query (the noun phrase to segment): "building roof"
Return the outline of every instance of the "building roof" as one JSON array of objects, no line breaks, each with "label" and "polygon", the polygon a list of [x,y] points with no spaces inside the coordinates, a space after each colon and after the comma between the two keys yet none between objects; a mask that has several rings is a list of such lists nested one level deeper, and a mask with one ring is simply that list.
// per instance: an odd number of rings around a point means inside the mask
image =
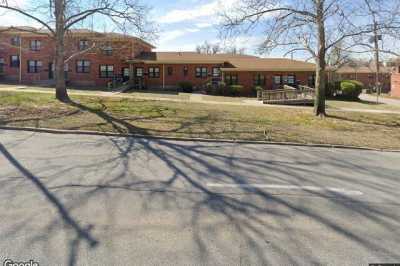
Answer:
[{"label": "building roof", "polygon": [[[335,72],[339,74],[352,74],[356,73],[363,74],[372,74],[376,73],[376,67],[374,66],[358,66],[356,67],[345,65],[336,70]],[[383,73],[389,73],[393,70],[389,67],[380,66],[380,72]]]},{"label": "building roof", "polygon": [[248,55],[218,54],[202,54],[194,52],[144,52],[139,56],[129,61],[134,62],[143,62],[147,64],[218,64],[218,63],[227,65],[220,70],[227,71],[315,71],[315,64],[301,61],[281,58],[264,58]]},{"label": "building roof", "polygon": [[232,64],[233,68],[223,68],[222,71],[315,71],[316,67],[314,63],[310,63],[302,61],[283,58],[233,58],[228,61]]},{"label": "building roof", "polygon": [[166,64],[203,63],[205,64],[210,63],[210,64],[215,63],[224,63],[229,61],[233,58],[256,58],[258,57],[247,55],[243,55],[221,54],[202,54],[194,52],[143,52],[142,54],[133,59],[133,61],[142,61],[145,63],[162,63]]},{"label": "building roof", "polygon": [[[95,31],[88,29],[72,29],[66,34],[70,34],[74,37],[100,38],[119,39],[125,39],[127,38],[136,40],[152,48],[156,48],[153,45],[137,37],[122,33],[110,32],[103,32],[105,33]],[[49,34],[49,30],[45,29],[40,29],[32,27],[26,26],[12,27],[8,27],[0,26],[0,33],[7,33],[23,35],[28,36],[45,35]]]}]

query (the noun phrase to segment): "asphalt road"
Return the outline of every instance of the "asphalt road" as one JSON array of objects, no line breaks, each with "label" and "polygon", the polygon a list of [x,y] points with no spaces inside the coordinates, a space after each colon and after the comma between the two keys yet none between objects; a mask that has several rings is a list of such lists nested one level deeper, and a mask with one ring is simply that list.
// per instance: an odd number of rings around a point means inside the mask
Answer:
[{"label": "asphalt road", "polygon": [[400,262],[400,154],[368,151],[264,145],[188,142],[75,135],[61,135],[0,130],[0,260],[28,261],[32,259],[43,265],[366,265],[375,262]]}]

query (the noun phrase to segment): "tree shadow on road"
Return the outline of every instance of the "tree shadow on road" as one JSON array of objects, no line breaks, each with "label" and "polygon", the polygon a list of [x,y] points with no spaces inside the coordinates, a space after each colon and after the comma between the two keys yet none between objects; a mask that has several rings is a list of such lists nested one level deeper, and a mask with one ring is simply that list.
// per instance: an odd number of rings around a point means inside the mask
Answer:
[{"label": "tree shadow on road", "polygon": [[[300,148],[277,148],[273,146],[209,143],[195,142],[191,143],[141,138],[104,138],[83,141],[78,139],[52,146],[52,151],[81,150],[85,141],[96,154],[91,161],[84,160],[72,165],[64,165],[47,177],[60,183],[48,187],[25,168],[3,147],[1,151],[14,166],[25,176],[30,179],[58,210],[61,216],[76,232],[78,241],[72,245],[76,249],[80,238],[90,244],[96,243],[89,230],[78,225],[54,196],[48,196],[60,191],[72,191],[80,196],[69,201],[70,210],[78,210],[103,198],[109,203],[100,210],[108,217],[109,226],[117,224],[119,218],[114,212],[126,204],[125,197],[135,196],[136,201],[133,205],[140,205],[142,212],[137,215],[153,217],[164,211],[180,214],[182,226],[191,228],[192,238],[202,262],[211,263],[213,259],[209,245],[211,237],[218,249],[227,251],[231,249],[218,233],[220,225],[229,225],[240,237],[238,246],[247,248],[241,256],[248,257],[260,264],[275,264],[269,256],[272,252],[286,259],[289,264],[302,264],[306,261],[321,265],[320,254],[316,254],[303,243],[304,238],[308,242],[328,241],[315,238],[316,233],[304,231],[294,226],[293,219],[303,220],[317,228],[324,228],[350,247],[382,252],[390,259],[400,258],[399,252],[375,240],[375,235],[365,235],[361,229],[357,231],[350,229],[351,224],[340,222],[334,212],[345,213],[355,221],[373,226],[380,232],[394,232],[399,225],[399,214],[386,212],[380,205],[360,200],[355,197],[342,194],[333,191],[325,192],[309,190],[300,195],[281,192],[274,192],[250,186],[255,183],[319,186],[328,183],[338,187],[353,187],[370,192],[379,191],[386,195],[389,202],[394,198],[393,187],[400,187],[395,169],[385,169],[373,162],[367,169],[356,163],[368,158],[367,153],[360,154],[354,161],[339,158],[327,150],[307,150]],[[111,123],[118,132],[144,132],[125,121],[114,117],[106,112],[77,103],[71,105],[97,115],[107,123]],[[47,162],[44,171],[69,158],[54,158],[41,158]],[[126,232],[98,236],[100,242],[106,237],[117,243]],[[212,189],[210,183],[238,185],[235,189],[228,190]],[[314,199],[320,201],[322,205],[335,211],[323,212],[310,203]],[[352,176],[376,176],[380,179],[356,179]],[[79,264],[77,258],[73,255],[73,263]],[[78,252],[71,246],[71,255]],[[340,169],[339,173],[334,173],[333,169]],[[146,229],[139,226],[138,231]]]},{"label": "tree shadow on road", "polygon": [[91,231],[93,225],[85,226],[80,225],[71,215],[68,210],[58,198],[55,194],[51,192],[41,180],[21,164],[6,148],[1,142],[0,144],[0,151],[8,161],[11,164],[17,169],[22,176],[30,181],[56,210],[62,220],[68,227],[72,229],[75,234],[75,238],[70,242],[70,246],[69,259],[68,266],[76,265],[77,260],[76,256],[76,252],[81,241],[87,242],[89,244],[90,248],[94,248],[98,245],[98,241],[92,236]]}]

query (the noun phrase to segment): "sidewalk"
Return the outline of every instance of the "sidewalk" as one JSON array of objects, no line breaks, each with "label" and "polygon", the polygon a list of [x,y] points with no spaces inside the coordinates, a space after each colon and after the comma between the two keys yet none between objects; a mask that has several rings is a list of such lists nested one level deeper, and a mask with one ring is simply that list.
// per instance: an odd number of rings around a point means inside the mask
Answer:
[{"label": "sidewalk", "polygon": [[[103,91],[98,91],[92,90],[88,91],[72,89],[69,89],[69,95],[86,96],[98,96],[103,97],[126,98],[144,100],[166,101],[209,104],[220,105],[248,106],[268,108],[305,109],[311,110],[314,107],[306,106],[271,105],[267,104],[264,104],[260,101],[250,98],[238,98],[217,96],[213,96],[198,94],[183,93],[171,94],[135,92],[131,93],[127,93]],[[0,84],[0,91],[25,92],[29,92],[50,94],[54,94],[54,88],[36,87],[21,85],[8,85]],[[348,108],[344,108],[329,108],[327,110],[343,112],[358,112],[384,114],[400,114],[400,111],[390,110],[366,109]],[[400,100],[381,98],[381,102],[387,102],[388,105],[393,105],[400,106]],[[360,95],[361,100],[373,101],[374,96],[368,95]]]},{"label": "sidewalk", "polygon": [[[382,97],[379,97],[379,103],[384,103],[386,104],[400,106],[400,100],[398,99],[384,97],[380,96]],[[376,95],[362,94],[360,95],[360,99],[368,101],[376,102],[377,98],[377,96]]]}]

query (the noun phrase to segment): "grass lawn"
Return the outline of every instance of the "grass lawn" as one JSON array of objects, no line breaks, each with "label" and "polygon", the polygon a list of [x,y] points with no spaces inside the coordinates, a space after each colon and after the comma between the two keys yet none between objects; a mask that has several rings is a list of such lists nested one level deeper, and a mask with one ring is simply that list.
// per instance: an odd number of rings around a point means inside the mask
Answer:
[{"label": "grass lawn", "polygon": [[72,98],[76,103],[71,105],[63,104],[55,100],[53,95],[47,94],[20,92],[0,92],[0,125],[40,127],[62,129],[77,129],[110,132],[137,133],[151,135],[186,137],[221,138],[232,139],[285,141],[304,143],[325,143],[400,149],[400,115],[329,111],[330,118],[321,119],[313,116],[311,109],[268,108],[245,106],[213,105],[178,102],[112,98],[108,97],[84,96],[73,96]]}]

